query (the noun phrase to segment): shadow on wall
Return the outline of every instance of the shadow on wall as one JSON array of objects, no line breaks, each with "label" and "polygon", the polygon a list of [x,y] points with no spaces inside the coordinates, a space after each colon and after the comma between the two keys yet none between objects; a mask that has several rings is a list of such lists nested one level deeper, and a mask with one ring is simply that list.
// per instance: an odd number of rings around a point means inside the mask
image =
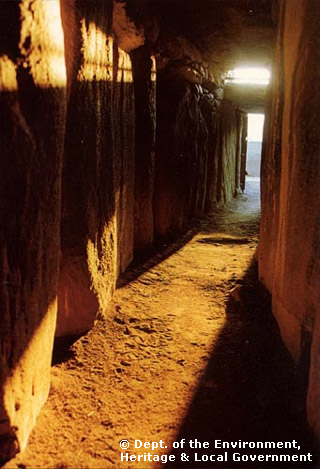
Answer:
[{"label": "shadow on wall", "polygon": [[203,214],[206,194],[206,182],[208,154],[208,129],[199,104],[200,97],[194,86],[190,85],[187,81],[169,71],[158,75],[157,86],[157,137],[154,196],[153,205],[154,215],[155,237],[162,238],[182,229],[188,217]]},{"label": "shadow on wall", "polygon": [[[113,293],[117,276],[127,267],[133,257],[134,227],[134,127],[135,117],[133,79],[129,55],[119,49],[111,36],[112,0],[96,0],[93,5],[85,0],[64,0],[55,2],[34,2],[32,9],[28,9],[28,2],[5,2],[1,18],[1,35],[0,79],[2,116],[1,149],[4,155],[0,176],[3,195],[0,206],[1,221],[2,306],[0,390],[0,458],[2,462],[13,457],[16,452],[24,448],[36,418],[49,393],[50,367],[54,335],[77,334],[90,329],[99,310],[104,310]],[[52,359],[56,362],[62,360],[69,338],[59,340]]]},{"label": "shadow on wall", "polygon": [[[1,282],[0,377],[0,462],[11,458],[15,453],[24,447],[37,415],[48,395],[51,357],[56,320],[60,233],[61,185],[62,159],[66,112],[66,80],[63,43],[59,3],[51,4],[51,10],[48,2],[39,4],[41,14],[28,28],[24,27],[33,13],[26,9],[23,19],[21,9],[26,5],[16,2],[3,2],[0,23],[1,38],[0,75],[0,89],[1,125],[0,136],[1,158],[0,184],[1,190],[0,213],[1,220],[0,247]],[[41,58],[34,59],[42,45],[45,52]],[[53,43],[51,34],[54,29],[56,33]],[[37,22],[40,16],[43,22],[40,26]]]},{"label": "shadow on wall", "polygon": [[[212,355],[179,433],[174,441],[185,439],[186,445],[184,449],[173,450],[177,461],[168,464],[167,468],[193,468],[208,467],[209,461],[201,461],[201,456],[207,454],[224,454],[225,450],[214,448],[214,440],[220,440],[228,442],[249,441],[297,441],[301,448],[297,453],[305,454],[309,452],[313,455],[313,463],[238,462],[232,460],[232,453],[251,454],[289,453],[293,451],[276,450],[228,449],[228,460],[218,463],[220,468],[244,468],[287,467],[314,468],[319,467],[319,460],[311,435],[304,418],[307,369],[300,369],[295,366],[281,340],[278,328],[272,315],[269,295],[257,280],[257,264],[254,261],[241,282],[240,296],[241,303],[229,297],[226,309],[227,321],[212,352]],[[191,439],[210,443],[209,449],[188,449],[188,443]],[[189,456],[190,462],[181,462],[182,451]],[[197,452],[200,462],[194,462],[194,452]]]},{"label": "shadow on wall", "polygon": [[241,149],[240,145],[243,128],[243,116],[232,104],[199,85],[191,83],[168,67],[165,71],[159,72],[157,78],[157,113],[155,179],[153,205],[155,234],[155,238],[163,238],[182,229],[189,217],[200,216],[211,211],[219,202],[226,203],[236,195],[239,189]]},{"label": "shadow on wall", "polygon": [[[68,78],[68,102],[63,177],[62,196],[61,253],[57,335],[76,334],[91,328],[97,311],[112,294],[116,273],[116,229],[115,214],[116,210],[115,179],[113,120],[112,116],[113,106],[113,41],[110,36],[112,13],[112,2],[97,1],[94,6],[82,1],[61,2]],[[103,281],[108,287],[102,293],[101,285]]]},{"label": "shadow on wall", "polygon": [[[24,448],[36,418],[49,393],[51,355],[56,324],[58,279],[61,235],[62,264],[67,261],[69,272],[62,268],[62,278],[70,281],[65,290],[66,294],[59,298],[60,307],[73,300],[86,289],[93,309],[88,307],[92,322],[98,308],[105,299],[101,293],[107,283],[111,290],[106,293],[109,299],[116,277],[116,258],[117,232],[115,220],[119,193],[124,190],[114,158],[119,165],[126,155],[115,154],[117,147],[112,145],[125,137],[131,152],[133,137],[132,120],[133,100],[125,97],[134,95],[122,55],[118,57],[117,66],[112,71],[112,43],[105,40],[110,29],[112,2],[97,1],[94,8],[85,1],[61,1],[65,37],[62,30],[59,2],[35,2],[33,11],[26,9],[24,3],[5,2],[1,17],[0,98],[2,121],[0,140],[2,154],[0,180],[2,194],[0,206],[1,226],[1,301],[0,434],[0,463],[13,457],[15,453]],[[118,135],[114,131],[113,109],[124,114],[129,110],[128,119],[121,127]],[[65,323],[73,326],[69,308]],[[63,40],[65,40],[67,73],[66,77]],[[101,56],[91,57],[101,45]],[[92,301],[91,283],[93,282],[96,296]],[[62,229],[60,234],[61,204],[62,208]],[[70,311],[78,315],[80,310],[76,308]],[[105,68],[106,60],[111,66]]]}]

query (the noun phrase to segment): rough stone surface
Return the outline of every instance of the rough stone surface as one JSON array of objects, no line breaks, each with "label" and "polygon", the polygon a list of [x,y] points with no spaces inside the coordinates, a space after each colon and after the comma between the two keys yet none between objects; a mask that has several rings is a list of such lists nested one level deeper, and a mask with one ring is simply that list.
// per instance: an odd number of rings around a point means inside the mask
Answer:
[{"label": "rough stone surface", "polygon": [[134,96],[132,70],[131,61],[128,54],[114,44],[113,65],[114,69],[113,78],[113,113],[114,145],[115,179],[116,211],[117,239],[117,268],[118,274],[123,273],[133,259],[134,235],[134,204],[135,156],[134,147],[135,135]]},{"label": "rough stone surface", "polygon": [[57,335],[74,334],[82,332],[91,328],[98,310],[104,310],[113,292],[117,273],[116,260],[116,249],[117,241],[115,217],[114,166],[112,122],[113,41],[110,36],[111,20],[111,2],[98,1],[92,6],[85,2],[71,2],[63,2],[63,22],[67,54],[69,90],[63,180],[63,215],[61,233],[61,259],[58,307]]},{"label": "rough stone surface", "polygon": [[[320,14],[317,1],[283,1],[280,18],[275,65],[277,72],[274,79],[272,98],[269,105],[266,131],[267,143],[263,155],[263,179],[261,241],[259,250],[260,276],[262,280],[272,293],[273,311],[279,323],[283,339],[297,362],[309,354],[310,339],[312,335],[310,375],[308,395],[308,419],[316,433],[320,436],[320,365],[319,307],[320,301],[319,251],[320,242],[319,231],[320,176],[319,153],[320,132],[318,124],[320,116],[320,96],[317,84],[319,80],[319,58],[320,45],[319,40]],[[270,120],[272,111],[275,120]]]},{"label": "rough stone surface", "polygon": [[271,83],[268,92],[268,98],[266,102],[264,133],[261,160],[261,208],[262,214],[260,228],[259,257],[259,270],[260,278],[270,292],[272,289],[275,258],[276,254],[278,227],[280,182],[281,172],[282,126],[283,105],[284,93],[283,64],[283,29],[284,13],[279,20],[279,25],[278,34],[274,57],[274,63]]},{"label": "rough stone surface", "polygon": [[240,187],[243,192],[245,188],[246,172],[247,156],[247,152],[248,144],[247,146],[248,132],[248,116],[246,115],[242,115],[242,125],[241,146],[241,153],[240,174]]},{"label": "rough stone surface", "polygon": [[179,232],[190,217],[198,216],[212,209],[217,202],[226,203],[236,196],[240,186],[241,140],[243,121],[242,113],[226,100],[220,101],[200,85],[186,80],[184,74],[180,75],[168,68],[158,74],[157,91],[157,138],[154,204],[155,235],[160,238]]},{"label": "rough stone surface", "polygon": [[127,12],[127,0],[114,0],[113,5],[113,19],[112,24],[114,33],[120,48],[128,53],[137,48],[143,45],[145,41],[145,34],[143,26],[137,27],[134,21],[129,16]]},{"label": "rough stone surface", "polygon": [[208,213],[216,206],[217,202],[218,172],[218,160],[219,142],[220,116],[218,103],[213,94],[207,91],[202,97],[201,102],[201,111],[204,117],[208,131],[208,150],[207,171],[206,186],[207,188],[205,198],[205,212]]},{"label": "rough stone surface", "polygon": [[[173,0],[151,0],[148,2],[154,5],[154,10],[159,20],[160,29],[161,33],[157,42],[160,55],[175,60],[181,60],[206,65],[207,73],[216,76],[216,70],[228,71],[238,64],[251,64],[263,66],[270,62],[272,47],[273,27],[272,8],[273,0]],[[134,0],[140,3],[142,0]]]},{"label": "rough stone surface", "polygon": [[[229,201],[238,192],[243,146],[242,127],[243,117],[232,104],[223,99],[223,71],[240,57],[238,46],[234,55],[229,53],[240,37],[242,46],[254,37],[262,40],[249,51],[250,61],[259,49],[267,59],[271,33],[269,0],[262,0],[252,16],[246,2],[213,0],[164,2],[144,0],[119,1],[105,0],[66,0],[60,1],[22,0],[18,2],[5,2],[1,14],[0,69],[1,107],[3,119],[1,138],[2,157],[0,210],[1,214],[2,317],[1,342],[0,447],[2,459],[8,459],[20,448],[24,447],[37,415],[48,394],[50,361],[55,327],[57,336],[81,333],[91,328],[98,312],[105,312],[114,290],[116,280],[132,260],[134,251],[151,247],[155,237],[166,237],[183,229],[187,220],[211,210],[216,203]],[[156,93],[155,80],[155,61],[152,54],[156,56],[161,75]],[[310,397],[310,409],[318,398]],[[315,271],[317,266],[313,263],[307,273]],[[209,66],[208,60],[213,53],[216,57]],[[298,111],[303,114],[297,99]]]},{"label": "rough stone surface", "polygon": [[224,99],[220,108],[219,156],[218,179],[218,193],[217,200],[225,203],[231,200],[236,194],[236,183],[240,171],[239,160],[239,138],[241,127],[238,123],[238,114],[236,108],[231,103]]},{"label": "rough stone surface", "polygon": [[236,129],[237,137],[236,150],[235,169],[234,173],[235,183],[235,190],[233,196],[235,197],[239,194],[241,185],[241,174],[242,152],[242,137],[244,122],[244,114],[237,108],[236,115]]},{"label": "rough stone surface", "polygon": [[3,2],[1,9],[0,91],[1,125],[0,139],[1,157],[0,185],[1,189],[0,199],[1,313],[0,346],[0,463],[13,456],[15,452],[24,448],[38,412],[48,396],[51,357],[56,317],[56,304],[59,258],[61,168],[62,164],[62,145],[64,138],[66,98],[66,74],[64,58],[64,49],[59,2],[24,1],[19,2]]},{"label": "rough stone surface", "polygon": [[191,85],[183,79],[169,73],[158,74],[157,91],[157,138],[155,184],[154,203],[155,233],[157,237],[162,237],[176,232],[182,229],[186,220],[189,216],[203,213],[205,200],[208,152],[208,129],[200,108],[200,96],[202,90],[195,85]]},{"label": "rough stone surface", "polygon": [[135,96],[135,115],[136,121],[135,144],[135,161],[134,206],[134,247],[137,252],[152,245],[154,237],[154,232],[153,209],[152,205],[154,184],[156,114],[156,77],[155,64],[148,47],[140,47],[131,54],[133,67],[134,88]]}]

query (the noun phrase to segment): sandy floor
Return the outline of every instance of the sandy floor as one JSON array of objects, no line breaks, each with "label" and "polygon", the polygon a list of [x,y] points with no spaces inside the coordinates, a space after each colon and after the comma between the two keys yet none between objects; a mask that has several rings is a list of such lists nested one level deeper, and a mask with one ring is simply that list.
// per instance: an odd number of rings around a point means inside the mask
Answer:
[{"label": "sandy floor", "polygon": [[[153,468],[166,466],[155,461],[121,462],[120,440],[125,439],[130,443],[129,454],[170,454],[173,441],[196,439],[212,443],[215,439],[259,441],[267,439],[274,441],[299,440],[305,453],[309,443],[303,420],[303,378],[283,348],[269,310],[268,296],[257,282],[254,258],[257,242],[259,215],[259,193],[257,180],[248,180],[246,193],[230,204],[228,212],[217,212],[203,221],[175,244],[166,247],[145,264],[130,271],[121,280],[112,304],[104,317],[97,321],[94,329],[74,343],[64,360],[52,368],[52,386],[50,396],[39,418],[26,451],[4,467],[9,468]],[[254,464],[226,461],[218,464],[206,462],[203,467],[278,467],[264,463]],[[134,440],[162,442],[168,447],[154,451],[133,448]],[[172,452],[176,460],[167,467],[202,467],[202,463],[181,462],[181,449]],[[296,464],[280,467],[313,467]],[[210,448],[207,453],[218,453]]]}]

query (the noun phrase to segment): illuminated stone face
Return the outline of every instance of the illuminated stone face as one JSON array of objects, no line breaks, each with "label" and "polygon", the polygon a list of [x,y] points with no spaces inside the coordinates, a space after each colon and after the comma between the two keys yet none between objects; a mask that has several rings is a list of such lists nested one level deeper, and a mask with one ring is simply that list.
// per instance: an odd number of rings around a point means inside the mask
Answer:
[{"label": "illuminated stone face", "polygon": [[129,55],[121,49],[118,49],[118,57],[119,55],[118,62],[117,74],[116,79],[117,83],[131,83],[133,82],[131,61]]},{"label": "illuminated stone face", "polygon": [[[134,104],[132,70],[130,57],[125,51],[119,48],[110,31],[107,2],[92,7],[86,2],[75,10],[64,6],[64,17],[65,40],[68,45],[66,52],[69,98],[68,105],[68,119],[65,144],[64,203],[62,225],[63,234],[58,301],[58,315],[56,335],[77,334],[88,330],[92,327],[98,311],[104,312],[113,293],[118,270],[125,268],[132,258],[133,216],[133,184],[134,170]],[[127,167],[132,168],[124,175],[120,171],[125,172]],[[122,263],[120,269],[116,262]]]},{"label": "illuminated stone face", "polygon": [[0,460],[7,459],[25,447],[36,418],[48,395],[50,383],[50,369],[57,308],[57,283],[59,259],[62,154],[64,137],[66,112],[66,75],[64,42],[59,1],[21,0],[12,11],[8,1],[2,6],[4,15],[11,14],[16,33],[11,43],[3,45],[3,54],[0,58],[1,115],[6,125],[1,128],[1,186],[5,195],[0,201],[2,277],[7,282],[1,282],[2,295],[0,371]]},{"label": "illuminated stone face", "polygon": [[64,40],[61,21],[60,3],[55,1],[25,0],[21,4],[21,23],[20,50],[25,59],[23,66],[29,68],[34,82],[36,86],[45,87],[66,87],[66,71],[64,53]]},{"label": "illuminated stone face", "polygon": [[13,61],[10,60],[8,56],[4,55],[5,56],[0,57],[0,91],[17,91],[18,87],[16,77],[16,67]]},{"label": "illuminated stone face", "polygon": [[92,21],[87,27],[84,17],[81,21],[81,26],[82,46],[83,62],[77,77],[79,81],[112,81],[112,49],[113,39],[100,30]]}]

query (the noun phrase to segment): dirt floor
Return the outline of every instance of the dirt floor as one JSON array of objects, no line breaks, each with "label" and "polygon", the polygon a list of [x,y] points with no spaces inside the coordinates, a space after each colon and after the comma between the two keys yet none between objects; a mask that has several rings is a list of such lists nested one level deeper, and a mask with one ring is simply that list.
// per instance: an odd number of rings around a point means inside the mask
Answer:
[{"label": "dirt floor", "polygon": [[[269,450],[228,450],[228,461],[194,461],[194,453],[224,455],[226,450],[214,449],[214,441],[298,441],[302,449],[296,454],[314,451],[304,421],[304,389],[306,376],[293,363],[282,345],[276,326],[270,314],[269,297],[258,282],[254,256],[256,251],[259,217],[259,181],[247,180],[247,192],[229,205],[228,211],[219,211],[209,216],[173,245],[167,246],[143,264],[132,269],[121,279],[110,309],[88,334],[77,340],[65,355],[62,342],[55,354],[56,365],[52,369],[52,385],[50,395],[31,436],[27,450],[4,468],[96,468],[219,467],[230,468],[273,467],[319,467],[313,452],[313,463],[232,462],[232,455],[235,451],[245,454],[267,454]],[[172,454],[176,460],[167,464],[155,461],[121,462],[121,452],[138,455]],[[134,448],[134,440],[161,442],[168,447],[153,451],[149,448]],[[188,447],[189,440],[209,441],[209,449],[195,450]],[[118,443],[125,438],[131,446],[122,452]],[[172,449],[172,443],[186,439],[184,448]],[[181,461],[182,451],[189,457],[189,462]]]}]

